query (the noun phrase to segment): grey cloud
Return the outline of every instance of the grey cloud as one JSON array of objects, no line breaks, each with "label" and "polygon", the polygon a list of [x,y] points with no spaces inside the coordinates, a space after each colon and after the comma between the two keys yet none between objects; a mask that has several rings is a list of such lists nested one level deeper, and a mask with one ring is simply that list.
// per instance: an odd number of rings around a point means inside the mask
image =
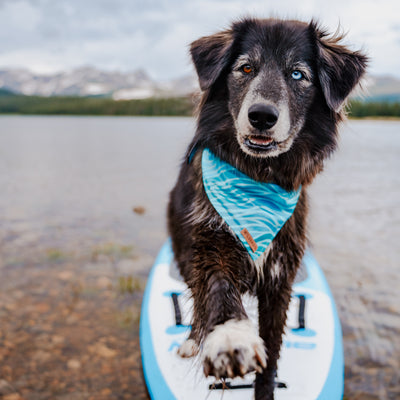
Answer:
[{"label": "grey cloud", "polygon": [[[157,78],[169,75],[177,75],[189,69],[189,58],[187,54],[187,45],[198,36],[209,34],[219,29],[225,28],[234,17],[242,16],[250,11],[263,16],[276,15],[296,17],[295,11],[297,4],[292,0],[280,0],[279,5],[255,0],[248,0],[244,3],[240,0],[135,0],[0,0],[0,67],[17,60],[25,59],[24,53],[33,66],[45,63],[49,66],[70,68],[85,64],[93,64],[101,68],[134,69],[144,66]],[[350,4],[355,9],[357,4],[362,4],[362,0],[341,0],[340,6],[331,3],[325,11],[316,7],[314,0],[304,0],[299,11],[304,10],[298,17],[311,16],[313,11],[329,20],[334,15],[346,12],[346,7]],[[369,26],[358,31],[371,32],[371,36],[361,35],[367,40],[376,37],[376,30]],[[399,24],[394,24],[392,31],[399,32]],[[357,36],[357,31],[351,33],[352,37]]]}]

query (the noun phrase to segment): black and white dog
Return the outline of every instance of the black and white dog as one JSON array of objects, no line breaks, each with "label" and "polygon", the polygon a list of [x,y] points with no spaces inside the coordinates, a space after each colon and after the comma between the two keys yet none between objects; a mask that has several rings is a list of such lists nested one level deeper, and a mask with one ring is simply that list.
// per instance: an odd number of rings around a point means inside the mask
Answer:
[{"label": "black and white dog", "polygon": [[[194,305],[191,335],[178,351],[182,357],[196,355],[201,348],[204,373],[219,378],[242,376],[251,371],[257,371],[255,392],[257,399],[273,399],[274,379],[293,282],[306,246],[307,187],[323,168],[324,161],[336,148],[338,123],[344,119],[343,106],[349,94],[363,76],[368,58],[359,51],[352,51],[340,44],[341,37],[329,35],[314,22],[309,23],[272,19],[244,19],[231,25],[230,29],[197,40],[191,44],[191,53],[203,94],[199,108],[197,130],[187,154],[191,162],[183,162],[177,183],[171,193],[168,211],[168,223],[176,260],[182,275],[191,290]],[[216,157],[257,182],[274,184],[287,191],[302,190],[293,213],[279,231],[260,258],[253,259],[239,238],[216,210],[206,193],[203,180],[202,159],[203,149],[207,149]],[[248,319],[240,298],[245,292],[258,297],[259,309],[259,333]]]}]

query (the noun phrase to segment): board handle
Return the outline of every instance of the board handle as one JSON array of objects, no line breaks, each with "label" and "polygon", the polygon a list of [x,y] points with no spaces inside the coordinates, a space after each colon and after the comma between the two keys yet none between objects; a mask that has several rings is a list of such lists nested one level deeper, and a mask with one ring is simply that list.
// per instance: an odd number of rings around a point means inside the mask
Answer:
[{"label": "board handle", "polygon": [[299,325],[297,329],[305,329],[305,314],[306,302],[306,298],[304,295],[300,295],[298,296],[299,300],[299,306],[298,323]]},{"label": "board handle", "polygon": [[171,296],[173,302],[175,318],[175,324],[178,326],[182,325],[182,316],[180,308],[178,299],[179,293],[172,293]]}]

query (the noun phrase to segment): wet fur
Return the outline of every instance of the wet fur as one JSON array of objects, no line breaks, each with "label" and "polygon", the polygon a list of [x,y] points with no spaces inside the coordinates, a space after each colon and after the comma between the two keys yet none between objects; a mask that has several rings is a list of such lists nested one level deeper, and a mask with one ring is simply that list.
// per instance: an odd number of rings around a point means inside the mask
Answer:
[{"label": "wet fur", "polygon": [[[201,348],[209,334],[227,322],[246,320],[247,316],[240,297],[245,293],[251,293],[259,298],[259,334],[265,345],[267,365],[258,359],[256,386],[256,399],[273,399],[274,378],[292,285],[306,246],[307,187],[322,169],[324,161],[336,148],[338,123],[345,117],[342,110],[346,98],[364,73],[367,60],[363,53],[350,51],[340,44],[341,37],[329,36],[314,23],[293,21],[245,19],[233,24],[231,29],[197,40],[191,44],[191,55],[199,77],[200,86],[203,92],[198,114],[197,131],[185,157],[196,147],[192,162],[183,161],[175,188],[171,192],[168,210],[168,224],[176,259],[181,273],[192,292],[194,303],[191,339]],[[222,159],[257,181],[276,183],[288,190],[298,189],[302,184],[302,192],[294,213],[273,240],[269,253],[258,263],[253,262],[242,244],[211,206],[203,187],[201,169],[201,149],[206,147]],[[289,148],[279,147],[274,154],[248,155],[240,143],[244,133],[237,128],[244,126],[243,103],[251,103],[251,98],[277,105],[281,111],[287,109],[287,120],[277,135],[288,135]],[[243,367],[234,352],[226,355],[229,364],[225,370],[218,369],[206,354],[203,358],[205,373],[220,377],[244,375]],[[240,63],[248,61],[256,65],[254,76],[240,76]],[[302,68],[308,80],[303,82],[293,82],[289,75],[294,68]],[[238,343],[239,352],[243,343]],[[290,124],[289,131],[283,130]]]}]

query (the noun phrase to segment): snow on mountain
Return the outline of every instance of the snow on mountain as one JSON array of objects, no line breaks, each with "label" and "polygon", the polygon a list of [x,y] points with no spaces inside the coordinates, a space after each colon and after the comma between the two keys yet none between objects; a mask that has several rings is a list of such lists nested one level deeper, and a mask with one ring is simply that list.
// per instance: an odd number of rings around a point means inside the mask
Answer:
[{"label": "snow on mountain", "polygon": [[139,99],[143,99],[147,98],[154,97],[156,94],[154,90],[150,88],[131,88],[127,89],[121,89],[116,91],[112,94],[112,98],[115,100],[120,100]]},{"label": "snow on mountain", "polygon": [[155,96],[185,96],[197,90],[196,78],[190,76],[165,83],[158,83],[151,79],[144,71],[140,70],[125,73],[119,72],[110,72],[102,71],[92,67],[81,67],[81,68],[49,75],[38,75],[26,69],[10,69],[0,70],[0,88],[25,95],[52,96],[109,96],[115,99],[132,99],[145,98]]}]

